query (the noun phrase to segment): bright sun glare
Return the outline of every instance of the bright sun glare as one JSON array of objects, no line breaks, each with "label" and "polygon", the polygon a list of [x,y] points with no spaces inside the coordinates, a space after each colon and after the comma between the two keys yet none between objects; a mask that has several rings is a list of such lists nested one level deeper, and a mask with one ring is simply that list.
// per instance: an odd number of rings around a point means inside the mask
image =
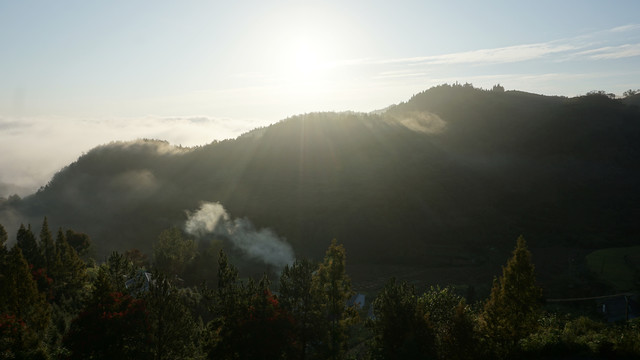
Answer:
[{"label": "bright sun glare", "polygon": [[319,34],[297,34],[288,39],[283,39],[281,46],[282,50],[280,54],[281,60],[281,75],[286,84],[295,91],[308,92],[316,92],[322,90],[326,82],[326,78],[330,65],[330,60],[333,55],[331,44]]}]

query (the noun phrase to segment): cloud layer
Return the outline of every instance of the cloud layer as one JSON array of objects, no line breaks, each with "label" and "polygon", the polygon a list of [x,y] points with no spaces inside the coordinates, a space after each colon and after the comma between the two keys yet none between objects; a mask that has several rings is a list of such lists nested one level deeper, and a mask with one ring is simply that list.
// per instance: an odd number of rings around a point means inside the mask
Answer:
[{"label": "cloud layer", "polygon": [[126,141],[144,138],[166,140],[175,145],[189,146],[204,145],[216,140],[235,137],[255,126],[250,123],[231,121],[227,119],[219,119],[203,116],[195,117],[158,117],[103,119],[88,120],[54,117],[10,119],[0,117],[0,155],[0,197],[6,197],[14,193],[22,196],[31,193],[47,183],[53,174],[96,146],[118,140]]}]

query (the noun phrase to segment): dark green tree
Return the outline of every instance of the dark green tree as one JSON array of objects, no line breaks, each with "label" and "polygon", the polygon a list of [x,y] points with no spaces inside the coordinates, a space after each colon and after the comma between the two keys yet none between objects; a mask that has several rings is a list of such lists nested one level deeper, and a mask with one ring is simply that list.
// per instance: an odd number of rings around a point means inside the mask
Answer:
[{"label": "dark green tree", "polygon": [[238,271],[229,261],[223,250],[220,250],[218,260],[218,280],[216,289],[212,291],[206,288],[203,290],[204,296],[210,300],[209,310],[213,319],[207,325],[207,334],[204,346],[205,351],[209,359],[238,359],[237,352],[242,343],[239,328],[240,322],[247,310],[246,298],[246,294],[243,287],[238,282]]},{"label": "dark green tree", "polygon": [[26,227],[22,223],[17,233],[17,244],[22,251],[23,255],[29,264],[35,269],[43,268],[45,266],[45,262],[41,252],[36,238],[34,234],[31,229],[30,225]]},{"label": "dark green tree", "polygon": [[114,291],[122,292],[126,292],[126,281],[134,277],[135,271],[133,264],[123,255],[114,250],[109,257],[105,265],[110,281],[112,287]]},{"label": "dark green tree", "polygon": [[324,317],[322,299],[322,295],[317,287],[313,287],[313,276],[318,266],[307,260],[296,260],[291,266],[286,265],[281,274],[279,285],[279,298],[281,307],[294,318],[292,333],[293,338],[291,342],[287,358],[304,360],[311,357],[315,351],[313,347],[319,343],[324,330],[322,326]]},{"label": "dark green tree", "polygon": [[8,240],[8,235],[3,225],[1,223],[0,226],[0,256],[5,256],[8,252],[7,247],[6,249],[6,244]]},{"label": "dark green tree", "polygon": [[102,271],[98,277],[93,296],[76,318],[72,322],[69,330],[64,339],[64,345],[71,352],[70,359],[151,359],[149,348],[151,341],[145,305],[144,301],[116,291],[108,292],[110,285],[109,275],[106,271]]},{"label": "dark green tree", "polygon": [[435,332],[435,348],[440,359],[465,359],[473,356],[475,347],[474,319],[469,308],[466,304],[464,298],[456,294],[451,287],[439,288],[441,287],[432,287],[419,298],[420,305],[428,315]]},{"label": "dark green tree", "polygon": [[8,236],[6,231],[4,227],[0,224],[0,291],[2,291],[1,285],[5,277],[8,251],[6,247],[6,244],[8,240]]},{"label": "dark green tree", "polygon": [[239,282],[237,278],[237,270],[229,263],[225,254],[221,249],[219,257],[218,284],[216,291],[208,291],[207,296],[212,299],[210,309],[213,320],[208,323],[205,350],[208,359],[279,359],[286,352],[290,339],[291,322],[289,316],[281,308],[277,299],[269,290],[269,282],[265,275],[257,284],[251,277],[246,283]]},{"label": "dark green tree", "polygon": [[154,271],[147,291],[143,293],[143,298],[146,304],[149,318],[150,333],[152,342],[150,347],[154,360],[173,359],[192,359],[197,353],[198,338],[200,331],[198,324],[195,320],[181,291],[163,274]]},{"label": "dark green tree", "polygon": [[350,280],[346,273],[346,250],[334,239],[326,252],[323,262],[321,263],[313,280],[314,291],[318,292],[322,300],[327,331],[322,342],[322,349],[323,357],[329,359],[342,359],[346,356],[347,337],[350,326],[358,320],[356,309],[347,306],[347,302],[353,294]]},{"label": "dark green tree", "polygon": [[124,254],[125,258],[132,264],[134,268],[139,269],[148,269],[150,268],[147,254],[143,253],[137,248],[127,250]]},{"label": "dark green tree", "polygon": [[66,237],[67,241],[72,248],[77,252],[80,257],[84,256],[88,253],[92,243],[90,238],[87,234],[76,232],[70,229],[66,230]]},{"label": "dark green tree", "polygon": [[542,302],[542,289],[537,285],[530,253],[526,246],[524,238],[520,235],[512,255],[502,270],[502,276],[498,279],[494,279],[493,285],[489,300],[485,303],[482,319],[483,330],[489,341],[495,343],[498,356],[511,356],[519,340],[536,331]]},{"label": "dark green tree", "polygon": [[79,300],[82,296],[82,291],[87,282],[86,265],[79,257],[76,251],[70,245],[67,241],[63,231],[60,228],[57,234],[55,246],[57,253],[58,264],[56,268],[56,272],[54,278],[54,284],[57,301],[60,301],[63,297],[70,300],[75,300],[77,306]]},{"label": "dark green tree", "polygon": [[246,313],[239,323],[239,333],[241,337],[241,342],[237,353],[239,359],[251,359],[262,360],[279,359],[283,357],[291,340],[291,318],[282,310],[277,299],[269,289],[269,281],[265,274],[257,284],[251,278],[246,287],[248,298],[248,305]]},{"label": "dark green tree", "polygon": [[2,337],[0,353],[13,354],[19,358],[32,352],[39,347],[50,319],[50,308],[43,295],[39,291],[33,278],[28,264],[19,246],[14,246],[8,255],[4,276],[1,283],[0,302],[0,330]]},{"label": "dark green tree", "polygon": [[57,254],[53,237],[51,232],[49,229],[47,217],[45,217],[43,221],[42,227],[40,233],[40,247],[42,254],[44,258],[44,267],[48,274],[52,275],[54,274],[58,264]]},{"label": "dark green tree", "polygon": [[164,273],[168,276],[182,276],[185,269],[195,256],[196,250],[195,242],[191,239],[183,238],[181,231],[175,227],[162,231],[158,237],[158,239],[154,245],[154,252],[153,257],[154,267],[159,271]]},{"label": "dark green tree", "polygon": [[427,359],[435,356],[435,337],[434,330],[424,307],[420,303],[414,287],[404,282],[399,284],[392,278],[373,302],[373,309],[374,319],[367,324],[372,330],[374,335],[370,347],[372,359]]}]

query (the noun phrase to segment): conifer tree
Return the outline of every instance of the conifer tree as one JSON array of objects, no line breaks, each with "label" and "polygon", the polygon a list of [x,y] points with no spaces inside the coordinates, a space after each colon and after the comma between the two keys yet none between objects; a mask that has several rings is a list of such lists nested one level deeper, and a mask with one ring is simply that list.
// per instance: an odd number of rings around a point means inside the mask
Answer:
[{"label": "conifer tree", "polygon": [[496,343],[499,356],[509,356],[515,349],[517,342],[536,330],[542,296],[542,290],[536,283],[533,264],[531,262],[531,255],[522,236],[520,236],[511,258],[503,268],[502,275],[499,279],[494,279],[492,290],[489,299],[485,305],[482,317],[484,329],[491,342]]},{"label": "conifer tree", "polygon": [[134,276],[134,271],[133,264],[123,255],[114,250],[106,261],[106,269],[110,279],[111,285],[114,291],[122,292],[126,292],[126,281],[130,278]]},{"label": "conifer tree", "polygon": [[462,359],[470,357],[475,346],[474,322],[470,314],[470,310],[461,296],[456,294],[451,287],[440,288],[440,286],[432,287],[421,296],[419,300],[421,306],[428,315],[435,332],[435,345],[439,359],[450,359],[455,358]]},{"label": "conifer tree", "polygon": [[424,306],[421,306],[414,287],[405,282],[397,284],[395,279],[391,279],[374,301],[373,305],[374,320],[369,322],[369,326],[373,331],[374,335],[370,347],[372,359],[429,359],[435,354],[434,347],[435,336],[434,330]]},{"label": "conifer tree", "polygon": [[316,274],[313,285],[321,296],[324,315],[327,320],[327,331],[322,343],[324,348],[324,357],[328,359],[343,359],[346,353],[347,337],[349,326],[357,320],[357,313],[353,307],[347,307],[347,301],[353,296],[350,279],[346,274],[346,252],[343,246],[338,244],[334,238],[326,253],[323,261],[320,265]]},{"label": "conifer tree", "polygon": [[5,266],[6,268],[6,263],[7,259],[8,251],[6,247],[6,244],[8,240],[8,236],[6,231],[4,227],[0,223],[0,291],[2,291],[2,284],[4,280],[6,271]]},{"label": "conifer tree", "polygon": [[89,250],[91,246],[91,239],[87,234],[76,232],[70,229],[66,230],[66,237],[67,241],[71,246],[78,254],[78,256],[82,256],[86,255]]},{"label": "conifer tree", "polygon": [[207,325],[207,336],[204,347],[209,359],[232,359],[237,358],[237,349],[241,343],[241,334],[239,334],[238,327],[243,316],[246,311],[246,297],[241,286],[237,282],[238,272],[236,268],[228,262],[228,259],[223,250],[220,250],[218,260],[218,278],[217,287],[215,291],[204,290],[205,296],[211,300],[211,304],[209,310],[213,318]]},{"label": "conifer tree", "polygon": [[196,249],[195,243],[192,239],[184,238],[180,230],[174,227],[161,232],[156,243],[154,245],[154,250],[153,259],[155,268],[171,277],[176,276],[182,276],[183,272],[189,263],[195,257]]},{"label": "conifer tree", "polygon": [[42,339],[50,318],[50,308],[42,294],[38,292],[37,285],[33,279],[27,262],[23,256],[19,246],[14,246],[8,254],[5,277],[2,283],[2,292],[0,296],[0,322],[5,322],[12,319],[14,331],[9,334],[12,338],[8,341],[12,351],[17,354],[27,352],[36,348]]},{"label": "conifer tree", "polygon": [[35,236],[31,229],[30,225],[26,227],[22,223],[17,233],[17,244],[22,251],[24,257],[28,263],[35,269],[41,268],[45,266],[43,257],[38,244]]},{"label": "conifer tree", "polygon": [[75,250],[69,245],[61,228],[57,234],[55,247],[57,252],[57,263],[55,277],[54,276],[56,290],[56,294],[58,301],[61,295],[69,299],[79,299],[81,290],[82,290],[87,280],[86,267],[84,263],[79,257]]},{"label": "conifer tree", "polygon": [[305,360],[311,356],[310,351],[313,352],[312,346],[319,343],[322,327],[318,325],[322,323],[323,314],[321,302],[322,298],[318,288],[313,286],[313,275],[317,268],[314,264],[307,260],[296,260],[291,266],[286,265],[281,274],[279,285],[279,298],[282,308],[286,311],[295,319],[292,334],[294,340],[291,341],[288,358]]},{"label": "conifer tree", "polygon": [[0,225],[0,256],[5,256],[8,252],[6,246],[6,244],[8,240],[8,235],[3,225],[1,223]]},{"label": "conifer tree", "polygon": [[118,291],[114,289],[109,271],[106,267],[101,267],[93,285],[94,289],[91,297],[83,309],[71,323],[64,340],[64,345],[71,353],[68,359],[151,359],[149,348],[151,340],[148,328],[148,318],[144,301]]},{"label": "conifer tree", "polygon": [[149,318],[149,331],[152,339],[151,350],[154,360],[171,359],[192,359],[196,352],[196,346],[199,329],[179,289],[174,286],[164,274],[153,272],[148,291],[143,293]]},{"label": "conifer tree", "polygon": [[57,255],[53,238],[51,231],[49,229],[47,217],[44,217],[43,223],[40,234],[40,244],[41,252],[44,258],[44,267],[48,274],[53,275],[55,272],[56,266],[58,263]]},{"label": "conifer tree", "polygon": [[242,338],[238,352],[238,359],[259,360],[280,359],[286,353],[286,349],[290,341],[291,319],[282,310],[278,300],[271,292],[269,288],[270,282],[265,274],[257,284],[251,279],[246,287],[248,303],[247,310],[239,325],[239,332]]}]

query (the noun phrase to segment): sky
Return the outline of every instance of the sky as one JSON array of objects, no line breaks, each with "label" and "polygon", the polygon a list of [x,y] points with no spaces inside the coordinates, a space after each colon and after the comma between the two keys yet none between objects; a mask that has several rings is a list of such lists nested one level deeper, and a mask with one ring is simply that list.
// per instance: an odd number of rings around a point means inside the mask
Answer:
[{"label": "sky", "polygon": [[166,1],[156,0],[66,1],[0,0],[0,197],[16,193],[23,196],[46,184],[54,173],[97,145],[119,140],[146,138],[162,139],[177,145],[192,146],[237,136],[256,127],[268,125],[296,114],[320,111],[373,111],[409,99],[412,95],[439,84],[459,82],[489,89],[498,82],[506,88],[548,95],[579,96],[595,89],[621,95],[626,89],[640,89],[640,1],[545,0],[533,1],[348,1],[344,0],[306,1]]}]

